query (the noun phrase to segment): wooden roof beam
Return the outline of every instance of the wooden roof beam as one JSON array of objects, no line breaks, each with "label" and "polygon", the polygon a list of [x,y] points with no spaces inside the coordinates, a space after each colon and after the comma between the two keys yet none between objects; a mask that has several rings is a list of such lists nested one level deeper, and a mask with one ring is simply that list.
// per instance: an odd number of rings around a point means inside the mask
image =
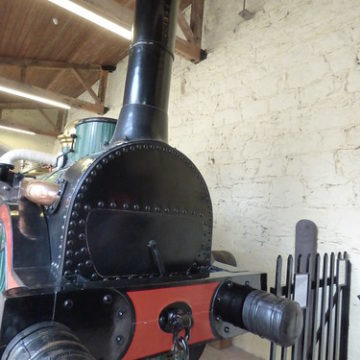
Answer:
[{"label": "wooden roof beam", "polygon": [[54,109],[54,108],[48,105],[29,102],[0,102],[0,109],[9,110],[32,110],[32,109],[36,110],[40,107],[43,109]]},{"label": "wooden roof beam", "polygon": [[53,123],[51,119],[48,115],[43,109],[39,108],[38,107],[38,111],[42,116],[48,123],[53,129],[55,131],[57,131],[56,125]]},{"label": "wooden roof beam", "polygon": [[47,136],[56,137],[61,133],[57,131],[56,132],[50,131],[46,131],[40,130],[32,126],[20,125],[14,121],[7,119],[1,119],[0,121],[0,125],[5,125],[3,126],[11,127],[22,130],[34,132],[39,135],[43,135]]},{"label": "wooden roof beam", "polygon": [[88,85],[83,77],[78,70],[74,69],[72,69],[72,71],[74,75],[81,85],[83,86],[84,90],[86,90],[96,103],[100,104],[101,103],[99,98],[93,90],[90,85]]},{"label": "wooden roof beam", "polygon": [[188,42],[193,43],[194,41],[194,35],[182,12],[179,12],[178,17],[178,24],[185,37]]},{"label": "wooden roof beam", "polygon": [[192,0],[182,0],[180,3],[180,10],[181,12],[185,10],[187,8],[192,4]]},{"label": "wooden roof beam", "polygon": [[[41,88],[27,84],[5,78],[0,76],[0,85],[13,89],[20,91],[49,99],[59,102],[63,103],[71,107],[84,110],[102,115],[106,112],[106,110],[103,104],[95,104],[85,101],[60,94]],[[42,107],[40,104],[38,107]]]},{"label": "wooden roof beam", "polygon": [[101,71],[104,69],[111,71],[115,70],[116,66],[109,65],[105,66],[97,64],[83,64],[63,62],[59,61],[45,60],[29,59],[10,57],[0,56],[0,65],[11,66],[16,66],[21,68],[34,67],[42,69],[51,70],[56,70],[71,69],[91,71]]},{"label": "wooden roof beam", "polygon": [[204,13],[204,0],[192,0],[192,3],[190,19],[190,27],[194,36],[194,42],[199,46],[201,46],[202,34],[203,23]]}]

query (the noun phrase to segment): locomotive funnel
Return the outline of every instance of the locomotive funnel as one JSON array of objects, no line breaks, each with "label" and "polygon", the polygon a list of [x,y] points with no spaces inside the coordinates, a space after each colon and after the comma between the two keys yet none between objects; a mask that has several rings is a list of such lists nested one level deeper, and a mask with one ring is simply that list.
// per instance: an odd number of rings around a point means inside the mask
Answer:
[{"label": "locomotive funnel", "polygon": [[168,136],[168,117],[167,113],[172,65],[174,58],[174,49],[178,4],[178,0],[137,0],[136,5],[133,42],[130,48],[127,75],[122,109],[116,127],[112,143],[131,140],[150,139],[167,142]]}]

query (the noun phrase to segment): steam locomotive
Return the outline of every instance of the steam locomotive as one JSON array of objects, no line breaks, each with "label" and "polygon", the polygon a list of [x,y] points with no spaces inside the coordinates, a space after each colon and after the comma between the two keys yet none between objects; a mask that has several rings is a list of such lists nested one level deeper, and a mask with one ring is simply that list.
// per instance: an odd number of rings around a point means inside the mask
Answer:
[{"label": "steam locomotive", "polygon": [[[297,303],[266,293],[266,274],[245,272],[232,266],[211,261],[212,223],[212,204],[206,183],[195,165],[183,154],[167,144],[167,112],[178,3],[174,0],[138,0],[136,6],[134,37],[130,52],[123,107],[118,122],[104,118],[86,119],[78,124],[75,151],[64,151],[55,172],[45,178],[34,179],[13,171],[13,162],[6,155],[0,158],[0,262],[1,308],[0,353],[3,360],[80,359],[141,359],[172,351],[175,355],[193,359],[199,359],[205,343],[217,339],[230,338],[249,331],[286,346],[294,343],[302,331],[302,311]],[[112,139],[103,147],[104,138]]]}]

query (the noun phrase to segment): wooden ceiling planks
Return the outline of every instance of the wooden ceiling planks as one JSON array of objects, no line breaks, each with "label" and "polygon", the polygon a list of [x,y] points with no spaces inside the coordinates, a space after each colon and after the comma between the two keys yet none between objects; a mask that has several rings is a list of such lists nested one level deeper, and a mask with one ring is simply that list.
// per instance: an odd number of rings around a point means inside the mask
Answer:
[{"label": "wooden ceiling planks", "polygon": [[[128,42],[123,39],[52,4],[45,0],[0,0],[0,34],[2,34],[0,44],[0,56],[18,58],[52,60],[71,62],[82,64],[93,64],[116,65],[120,56],[128,47]],[[47,70],[35,68],[27,68],[25,79],[28,83],[73,97],[77,97],[84,92],[84,88],[74,77],[70,70]],[[19,68],[12,66],[0,66],[0,75],[15,80],[20,80]],[[86,83],[93,84],[98,78],[99,74],[92,72],[86,72],[83,76]],[[57,25],[52,21],[57,18]]]},{"label": "wooden ceiling planks", "polygon": [[[71,68],[43,68],[39,66],[18,66],[7,64],[6,59],[56,61],[71,65],[72,63],[87,66],[94,64],[98,65],[115,65],[127,55],[129,45],[128,41],[77,16],[45,0],[0,0],[0,77],[35,86],[67,97],[76,98],[99,79],[100,71],[86,71],[80,70],[77,75]],[[108,10],[116,3],[124,8],[119,18],[120,22],[131,25],[133,13],[135,6],[135,0],[105,0],[101,3],[97,0],[74,0],[92,3],[98,6],[101,14],[101,8],[111,16]],[[191,31],[197,32],[192,25],[190,30],[183,21],[183,30],[187,31],[188,42],[181,40],[179,53],[191,60],[199,56],[200,47],[191,40]],[[10,109],[22,109],[37,108],[39,105],[0,93],[0,109],[5,109],[7,103]],[[203,3],[204,0],[181,0],[181,11],[196,2]],[[104,93],[103,88],[100,97],[103,101]],[[106,2],[110,7],[105,7]],[[95,93],[91,95],[95,99]]]}]

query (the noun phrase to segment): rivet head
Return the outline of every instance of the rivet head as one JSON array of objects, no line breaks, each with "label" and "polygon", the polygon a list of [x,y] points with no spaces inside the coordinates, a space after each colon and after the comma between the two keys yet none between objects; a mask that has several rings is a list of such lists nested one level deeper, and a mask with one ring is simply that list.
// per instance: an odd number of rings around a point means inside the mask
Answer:
[{"label": "rivet head", "polygon": [[64,308],[68,310],[70,310],[73,308],[73,304],[74,305],[72,300],[70,299],[66,299],[63,304]]},{"label": "rivet head", "polygon": [[92,273],[91,278],[93,280],[97,280],[98,279],[98,275],[96,273]]},{"label": "rivet head", "polygon": [[121,311],[121,309],[118,313],[118,317],[121,318],[124,316],[124,311]]},{"label": "rivet head", "polygon": [[78,193],[76,197],[77,197],[77,199],[81,200],[82,198],[83,200],[84,196],[82,193]]},{"label": "rivet head", "polygon": [[102,165],[101,164],[97,164],[96,167],[97,171],[98,170],[102,169]]},{"label": "rivet head", "polygon": [[73,255],[73,251],[71,250],[67,250],[66,252],[66,256],[69,257],[71,257]]},{"label": "rivet head", "polygon": [[84,233],[80,233],[82,234],[79,234],[78,238],[81,240],[85,240],[86,239],[86,235]]},{"label": "rivet head", "polygon": [[92,265],[92,261],[91,260],[87,260],[85,263],[85,264],[87,267],[91,267]]},{"label": "rivet head", "polygon": [[135,209],[137,212],[140,208],[140,206],[136,204],[133,206],[134,211]]},{"label": "rivet head", "polygon": [[72,217],[76,219],[78,216],[78,212],[74,211],[72,213]]},{"label": "rivet head", "polygon": [[73,263],[71,260],[67,260],[65,264],[67,267],[71,267]]},{"label": "rivet head", "polygon": [[104,295],[103,299],[103,303],[108,305],[112,303],[112,299],[113,300],[111,295],[107,294],[105,295]]},{"label": "rivet head", "polygon": [[105,205],[103,201],[100,201],[97,203],[98,207],[103,208]]},{"label": "rivet head", "polygon": [[129,207],[130,206],[126,203],[123,204],[123,209],[128,209]]},{"label": "rivet head", "polygon": [[117,206],[116,202],[111,202],[110,204],[110,208],[111,208],[115,209]]},{"label": "rivet head", "polygon": [[168,208],[166,208],[164,209],[165,213],[169,213],[170,209]]},{"label": "rivet head", "polygon": [[118,335],[116,338],[116,342],[120,344],[122,341],[122,336]]},{"label": "rivet head", "polygon": [[89,212],[91,210],[91,206],[87,204],[84,206],[84,210],[87,212]]},{"label": "rivet head", "polygon": [[69,230],[68,233],[69,238],[70,237],[74,235],[75,234],[74,230]]},{"label": "rivet head", "polygon": [[79,221],[79,226],[84,227],[86,223],[85,220],[83,220],[83,219]]},{"label": "rivet head", "polygon": [[87,248],[86,247],[82,247],[80,251],[81,251],[82,254],[87,254]]},{"label": "rivet head", "polygon": [[154,209],[155,212],[160,212],[160,208],[156,206]]},{"label": "rivet head", "polygon": [[74,209],[77,209],[77,211],[80,207],[80,202],[79,204],[78,202],[74,204]]},{"label": "rivet head", "polygon": [[224,326],[224,331],[225,333],[229,333],[230,329],[227,325],[225,328]]}]

